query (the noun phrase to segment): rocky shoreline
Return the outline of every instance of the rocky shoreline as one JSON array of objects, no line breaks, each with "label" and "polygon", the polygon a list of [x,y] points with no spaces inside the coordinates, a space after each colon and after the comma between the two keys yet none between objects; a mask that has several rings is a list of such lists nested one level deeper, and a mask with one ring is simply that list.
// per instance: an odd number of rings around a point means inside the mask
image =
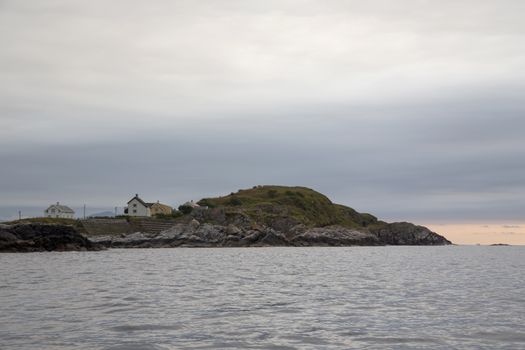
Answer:
[{"label": "rocky shoreline", "polygon": [[32,252],[55,251],[95,251],[105,249],[102,245],[93,242],[81,234],[72,226],[66,225],[44,224],[24,224],[6,225],[0,224],[0,252]]},{"label": "rocky shoreline", "polygon": [[310,246],[369,246],[392,245],[446,245],[451,243],[443,237],[423,227],[405,223],[390,224],[388,229],[384,228],[378,232],[362,232],[339,226],[333,226],[321,228],[308,228],[300,225],[286,232],[278,231],[272,228],[262,226],[248,229],[239,227],[231,224],[226,226],[205,223],[201,224],[195,219],[187,223],[178,223],[169,229],[156,234],[139,232],[114,235],[108,235],[85,237],[74,226],[47,224],[30,224],[0,225],[0,252],[80,251],[96,251],[108,248],[168,248],[175,247],[250,247],[283,246],[301,247]]},{"label": "rocky shoreline", "polygon": [[451,243],[443,237],[421,226],[417,226],[407,223],[395,223],[375,233],[355,230],[339,226],[332,226],[320,228],[308,228],[301,224],[285,232],[276,230],[270,227],[262,226],[251,228],[244,228],[230,224],[226,226],[206,223],[201,224],[194,218],[189,224],[177,224],[169,229],[157,234],[150,234],[139,232],[117,236],[113,235],[90,237],[90,241],[109,248],[153,248],[176,247],[252,247],[275,246],[369,246],[392,245],[446,245]]}]

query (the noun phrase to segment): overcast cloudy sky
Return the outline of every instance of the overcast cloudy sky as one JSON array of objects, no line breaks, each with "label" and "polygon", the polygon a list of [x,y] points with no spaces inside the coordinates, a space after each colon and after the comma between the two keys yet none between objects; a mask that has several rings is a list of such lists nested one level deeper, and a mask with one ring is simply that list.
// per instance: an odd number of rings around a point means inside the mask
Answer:
[{"label": "overcast cloudy sky", "polygon": [[389,220],[406,220],[424,223],[524,222],[525,204],[525,2],[520,0],[366,0],[265,0],[187,0],[111,0],[0,0],[0,207],[0,216],[8,217],[16,207],[43,207],[56,200],[78,207],[84,203],[99,208],[121,206],[137,191],[148,201],[159,200],[174,205],[192,199],[222,194],[258,184],[304,185],[321,191],[335,201]]}]

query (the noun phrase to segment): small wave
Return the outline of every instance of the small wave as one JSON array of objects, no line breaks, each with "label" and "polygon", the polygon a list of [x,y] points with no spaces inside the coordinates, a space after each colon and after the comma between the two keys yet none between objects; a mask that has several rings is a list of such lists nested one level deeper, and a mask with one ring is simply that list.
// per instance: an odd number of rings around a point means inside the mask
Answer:
[{"label": "small wave", "polygon": [[491,341],[503,341],[521,343],[525,343],[525,333],[509,332],[479,332],[471,335],[472,338],[477,339],[485,339]]},{"label": "small wave", "polygon": [[177,330],[181,328],[181,326],[179,325],[161,325],[149,324],[145,324],[143,325],[124,325],[112,327],[110,329],[114,331],[121,332],[128,332],[145,331],[168,330]]},{"label": "small wave", "polygon": [[441,342],[433,338],[399,337],[364,337],[360,338],[356,338],[353,340],[357,341],[373,343],[390,344],[395,344],[418,343],[441,343]]},{"label": "small wave", "polygon": [[104,348],[104,350],[164,350],[167,348],[158,345],[145,343],[127,343],[125,344],[121,344]]}]

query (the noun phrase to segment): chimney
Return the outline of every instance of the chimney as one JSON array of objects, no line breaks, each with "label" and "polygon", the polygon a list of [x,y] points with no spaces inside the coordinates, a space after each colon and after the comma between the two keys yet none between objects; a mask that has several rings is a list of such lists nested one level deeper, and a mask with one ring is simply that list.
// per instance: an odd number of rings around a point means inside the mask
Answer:
[{"label": "chimney", "polygon": [[137,197],[139,196],[138,193],[134,196]]}]

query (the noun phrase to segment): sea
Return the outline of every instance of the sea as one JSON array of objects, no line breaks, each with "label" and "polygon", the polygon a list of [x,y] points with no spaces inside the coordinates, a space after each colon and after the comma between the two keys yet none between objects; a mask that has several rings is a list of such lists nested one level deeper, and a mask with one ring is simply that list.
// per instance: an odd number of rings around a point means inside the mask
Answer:
[{"label": "sea", "polygon": [[0,253],[0,349],[104,349],[111,350],[214,349],[525,349],[525,247],[503,246],[388,246],[384,247],[319,247],[116,249],[98,252]]}]

